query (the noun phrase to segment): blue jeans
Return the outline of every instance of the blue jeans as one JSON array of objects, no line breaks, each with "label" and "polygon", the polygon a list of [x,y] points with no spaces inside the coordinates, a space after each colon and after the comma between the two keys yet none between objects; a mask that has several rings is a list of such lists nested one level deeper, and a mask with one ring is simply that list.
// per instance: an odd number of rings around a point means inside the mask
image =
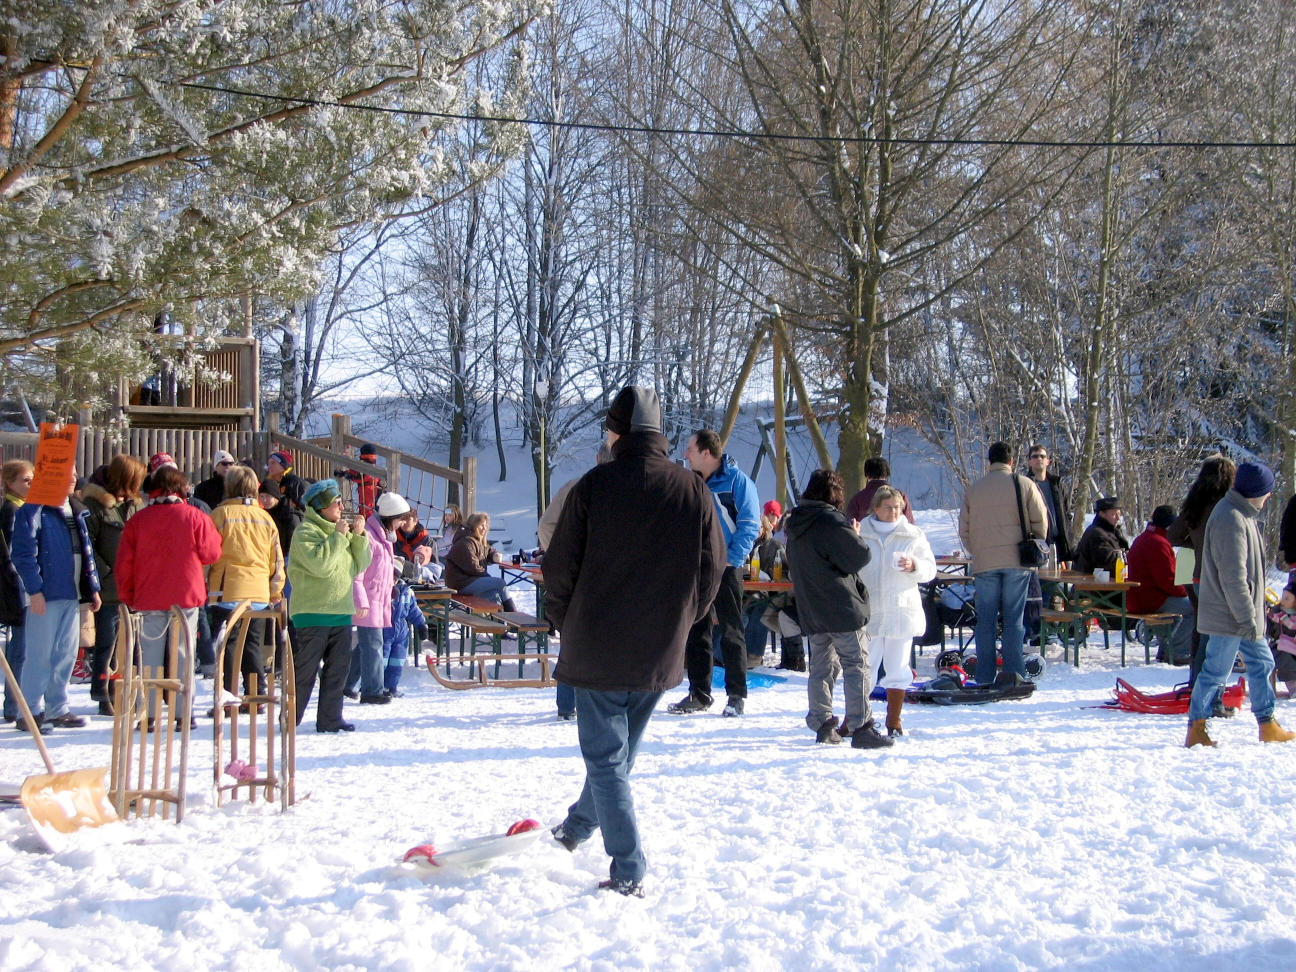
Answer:
[{"label": "blue jeans", "polygon": [[1024,628],[1023,618],[1032,570],[1008,568],[975,573],[975,606],[977,617],[975,631],[977,683],[982,685],[994,682],[996,670],[995,644],[996,625],[1002,618],[1002,640],[1003,672],[1025,678],[1023,651]]},{"label": "blue jeans", "polygon": [[508,598],[507,583],[503,578],[491,575],[476,578],[460,589],[460,593],[494,600],[502,605]]},{"label": "blue jeans", "polygon": [[574,713],[576,709],[575,689],[569,685],[562,683],[558,683],[556,690],[556,700],[557,710],[560,715]]},{"label": "blue jeans", "polygon": [[1224,687],[1239,651],[1245,663],[1248,681],[1247,688],[1251,701],[1252,712],[1260,723],[1272,720],[1276,697],[1269,679],[1275,667],[1269,644],[1263,641],[1249,641],[1236,636],[1211,635],[1202,637],[1207,639],[1201,669],[1193,686],[1189,710],[1189,722],[1211,718],[1214,704],[1222,694]]},{"label": "blue jeans", "polygon": [[1169,645],[1161,643],[1161,652],[1170,655],[1163,660],[1173,664],[1186,664],[1190,662],[1192,653],[1192,638],[1195,625],[1195,613],[1190,600],[1186,597],[1168,597],[1158,610],[1159,613],[1180,615],[1169,639]]},{"label": "blue jeans", "polygon": [[357,691],[363,696],[381,696],[384,691],[383,629],[377,628],[357,627],[357,646],[351,657],[346,690],[353,693]]},{"label": "blue jeans", "polygon": [[596,828],[602,829],[605,850],[611,858],[610,876],[620,880],[641,881],[646,871],[646,862],[640,843],[629,784],[629,778],[643,732],[662,693],[656,692],[613,692],[576,688],[575,692],[579,743],[586,767],[586,778],[579,798],[570,808],[562,826],[564,831],[578,842],[588,839]]},{"label": "blue jeans", "polygon": [[74,598],[46,601],[45,614],[37,615],[29,608],[26,613],[24,643],[26,652],[20,681],[23,694],[34,715],[43,715],[47,718],[54,718],[69,712],[67,698],[68,684],[79,646],[79,604]]},{"label": "blue jeans", "polygon": [[[5,649],[5,658],[13,672],[16,680],[20,680],[25,654],[23,625],[15,625],[8,628],[8,638]],[[7,678],[4,690],[3,713],[4,718],[11,721],[17,718],[19,713],[15,692],[20,690],[10,686]]]}]

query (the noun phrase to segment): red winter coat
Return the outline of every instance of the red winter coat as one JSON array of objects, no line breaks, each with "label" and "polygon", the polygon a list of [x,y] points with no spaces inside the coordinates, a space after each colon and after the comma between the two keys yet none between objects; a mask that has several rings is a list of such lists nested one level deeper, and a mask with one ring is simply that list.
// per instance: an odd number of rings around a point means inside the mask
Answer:
[{"label": "red winter coat", "polygon": [[1168,597],[1188,597],[1185,588],[1174,584],[1175,558],[1171,544],[1164,528],[1149,525],[1134,541],[1129,550],[1127,566],[1127,579],[1139,583],[1139,587],[1130,589],[1127,596],[1127,608],[1132,613],[1152,613],[1159,610]]},{"label": "red winter coat", "polygon": [[210,517],[184,502],[153,502],[127,520],[118,549],[115,571],[120,601],[136,611],[165,611],[174,606],[189,608],[204,606],[208,597],[202,567],[218,561],[222,548],[221,537]]}]

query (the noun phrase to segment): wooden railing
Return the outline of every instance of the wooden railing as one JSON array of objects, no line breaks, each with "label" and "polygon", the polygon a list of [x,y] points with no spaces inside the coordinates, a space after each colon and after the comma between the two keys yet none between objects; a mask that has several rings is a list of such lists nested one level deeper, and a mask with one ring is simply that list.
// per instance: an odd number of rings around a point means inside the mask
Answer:
[{"label": "wooden railing", "polygon": [[[83,426],[78,437],[77,469],[85,477],[100,465],[108,463],[116,454],[130,454],[146,462],[154,453],[165,452],[171,455],[179,468],[195,483],[211,475],[211,458],[217,449],[228,451],[238,459],[250,461],[260,476],[264,471],[268,453],[266,433],[231,430],[129,428],[122,436]],[[4,459],[23,458],[34,461],[38,435],[33,433],[0,433],[0,454]]]},{"label": "wooden railing", "polygon": [[[208,377],[197,368],[178,368],[169,364],[161,367],[156,375],[140,384],[130,384],[123,379],[118,382],[114,407],[136,423],[160,426],[189,425],[199,418],[214,426],[238,427],[251,432],[260,424],[258,343],[255,338],[222,337],[216,348],[203,353],[203,372],[229,375],[228,380]],[[163,337],[158,340],[178,344],[190,339],[183,337]]]},{"label": "wooden railing", "polygon": [[[155,453],[167,452],[195,484],[211,475],[211,457],[218,448],[230,452],[239,460],[249,462],[259,475],[264,475],[270,452],[282,448],[292,452],[294,472],[309,481],[336,477],[349,510],[356,509],[354,483],[334,472],[342,468],[384,480],[387,489],[403,494],[418,513],[421,521],[434,532],[441,522],[441,513],[447,504],[456,503],[465,515],[475,511],[476,491],[476,457],[466,457],[462,471],[379,445],[380,466],[367,463],[351,456],[365,440],[351,434],[349,417],[335,414],[329,439],[303,440],[277,430],[277,413],[268,414],[268,432],[175,428],[128,428],[121,437],[82,424],[78,444],[78,471],[85,476],[120,452],[146,460]],[[33,433],[0,433],[0,459],[23,458],[34,461],[38,436]]]},{"label": "wooden railing", "polygon": [[332,417],[332,433],[328,439],[299,439],[277,431],[277,414],[269,413],[267,418],[271,451],[283,447],[293,454],[295,473],[309,480],[333,477],[338,479],[348,509],[355,509],[353,484],[347,478],[335,476],[334,469],[345,469],[379,478],[390,491],[401,493],[411,504],[424,524],[434,531],[439,525],[442,511],[449,502],[458,505],[465,515],[475,511],[476,489],[476,457],[466,457],[462,471],[398,451],[376,443],[381,465],[371,465],[353,457],[360,445],[371,440],[351,435],[350,417],[336,414]]}]

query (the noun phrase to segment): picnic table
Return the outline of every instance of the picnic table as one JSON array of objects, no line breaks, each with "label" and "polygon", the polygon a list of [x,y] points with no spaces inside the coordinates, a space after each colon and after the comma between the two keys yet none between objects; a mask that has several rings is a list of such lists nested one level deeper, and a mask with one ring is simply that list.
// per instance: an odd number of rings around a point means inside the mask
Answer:
[{"label": "picnic table", "polygon": [[[1052,569],[1040,569],[1039,581],[1056,583],[1065,603],[1062,611],[1041,611],[1041,646],[1045,643],[1049,633],[1056,633],[1062,641],[1065,656],[1068,646],[1073,649],[1074,664],[1078,667],[1080,647],[1086,640],[1090,620],[1096,619],[1103,625],[1104,645],[1110,648],[1108,623],[1116,617],[1120,619],[1121,642],[1121,666],[1125,668],[1127,640],[1126,624],[1130,617],[1127,608],[1127,592],[1141,585],[1133,581],[1098,580],[1093,575],[1070,570]],[[1145,643],[1145,655],[1149,649]]]},{"label": "picnic table", "polygon": [[793,583],[789,580],[743,579],[743,589],[745,593],[762,593],[769,594],[785,592],[790,594],[793,590]]},{"label": "picnic table", "polygon": [[531,563],[516,564],[506,561],[497,564],[505,580],[524,581],[532,583],[536,586],[536,617],[542,620],[546,619],[544,603],[545,593],[541,564]]},{"label": "picnic table", "polygon": [[954,555],[941,555],[934,558],[936,563],[938,576],[967,576],[972,563],[972,559],[962,554]]}]

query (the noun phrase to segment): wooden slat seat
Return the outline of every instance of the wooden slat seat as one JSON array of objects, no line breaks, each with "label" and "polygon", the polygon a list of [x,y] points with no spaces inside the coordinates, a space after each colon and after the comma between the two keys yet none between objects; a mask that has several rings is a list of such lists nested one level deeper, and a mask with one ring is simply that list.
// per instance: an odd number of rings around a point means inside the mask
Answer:
[{"label": "wooden slat seat", "polygon": [[[521,612],[498,611],[493,618],[506,624],[509,630],[516,633],[520,655],[525,655],[528,645],[533,644],[538,654],[545,654],[548,650],[549,621]],[[519,660],[519,678],[523,676],[524,663]]]},{"label": "wooden slat seat", "polygon": [[500,604],[492,600],[471,595],[456,593],[452,597],[453,603],[468,611],[481,615],[496,615],[503,610]]}]

